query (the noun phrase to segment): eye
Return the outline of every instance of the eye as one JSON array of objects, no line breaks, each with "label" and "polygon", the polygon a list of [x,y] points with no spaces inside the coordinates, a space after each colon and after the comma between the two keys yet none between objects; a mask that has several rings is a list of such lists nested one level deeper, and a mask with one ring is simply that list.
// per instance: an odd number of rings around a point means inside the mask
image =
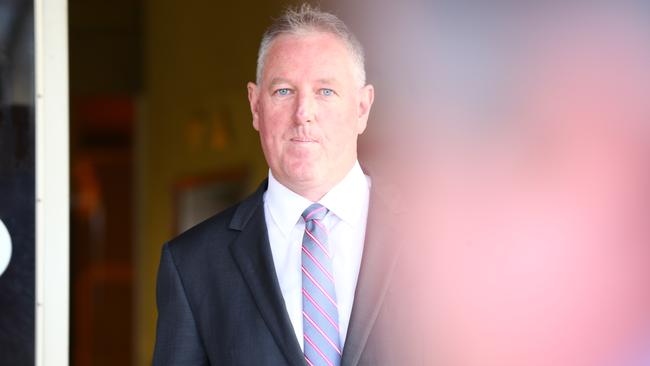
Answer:
[{"label": "eye", "polygon": [[326,96],[333,96],[335,94],[333,90],[328,88],[321,88],[320,91],[321,95]]},{"label": "eye", "polygon": [[276,94],[280,96],[286,96],[291,94],[291,89],[287,88],[281,88],[276,90],[275,90],[274,94]]}]

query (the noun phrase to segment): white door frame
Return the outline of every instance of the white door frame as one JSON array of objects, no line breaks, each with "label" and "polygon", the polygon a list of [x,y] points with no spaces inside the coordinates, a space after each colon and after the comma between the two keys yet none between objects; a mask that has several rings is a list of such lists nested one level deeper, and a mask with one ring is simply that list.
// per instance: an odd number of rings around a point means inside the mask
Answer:
[{"label": "white door frame", "polygon": [[68,33],[67,0],[34,0],[35,70],[36,166],[36,351],[36,366],[64,366],[69,364],[69,208],[70,203],[69,184],[69,138],[68,75]]}]

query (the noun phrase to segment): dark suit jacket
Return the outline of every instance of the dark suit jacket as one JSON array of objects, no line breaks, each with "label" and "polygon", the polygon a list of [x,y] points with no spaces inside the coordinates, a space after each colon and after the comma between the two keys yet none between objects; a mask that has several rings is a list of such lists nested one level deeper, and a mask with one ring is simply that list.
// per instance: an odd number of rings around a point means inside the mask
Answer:
[{"label": "dark suit jacket", "polygon": [[[288,316],[275,271],[265,221],[263,197],[267,185],[265,181],[255,193],[239,204],[205,221],[165,244],[163,248],[157,283],[158,326],[153,365],[283,365],[304,366],[306,363]],[[413,344],[405,319],[409,310],[403,303],[404,296],[386,296],[404,285],[396,285],[392,279],[399,256],[399,244],[390,233],[392,209],[385,199],[379,196],[373,182],[369,211],[369,218],[363,256],[348,333],[342,356],[342,365],[412,365],[418,363],[401,343]]]}]

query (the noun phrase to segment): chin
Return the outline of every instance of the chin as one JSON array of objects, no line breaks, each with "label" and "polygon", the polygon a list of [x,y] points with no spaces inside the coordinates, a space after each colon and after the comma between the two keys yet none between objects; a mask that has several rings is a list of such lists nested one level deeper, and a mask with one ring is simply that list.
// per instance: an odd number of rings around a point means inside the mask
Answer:
[{"label": "chin", "polygon": [[289,166],[284,169],[287,179],[291,182],[296,184],[307,183],[322,180],[322,170],[316,165],[312,163],[308,164],[302,162],[300,163]]}]

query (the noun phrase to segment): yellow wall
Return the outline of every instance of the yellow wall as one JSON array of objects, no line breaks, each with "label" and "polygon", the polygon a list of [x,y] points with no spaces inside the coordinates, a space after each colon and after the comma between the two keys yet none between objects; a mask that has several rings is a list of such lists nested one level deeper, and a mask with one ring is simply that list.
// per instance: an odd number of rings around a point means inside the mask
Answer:
[{"label": "yellow wall", "polygon": [[[175,182],[184,177],[212,172],[229,167],[246,167],[252,169],[248,190],[252,191],[266,174],[267,168],[262,155],[257,134],[251,126],[246,94],[246,82],[254,79],[257,47],[264,29],[286,4],[279,1],[241,2],[225,2],[209,0],[176,1],[164,0],[146,0],[143,9],[145,25],[144,40],[144,86],[136,144],[136,213],[137,217],[135,258],[136,276],[136,321],[134,333],[136,365],[150,365],[155,334],[155,278],[162,244],[172,237],[173,215],[172,188]],[[231,130],[225,148],[210,138],[215,125]]]}]

